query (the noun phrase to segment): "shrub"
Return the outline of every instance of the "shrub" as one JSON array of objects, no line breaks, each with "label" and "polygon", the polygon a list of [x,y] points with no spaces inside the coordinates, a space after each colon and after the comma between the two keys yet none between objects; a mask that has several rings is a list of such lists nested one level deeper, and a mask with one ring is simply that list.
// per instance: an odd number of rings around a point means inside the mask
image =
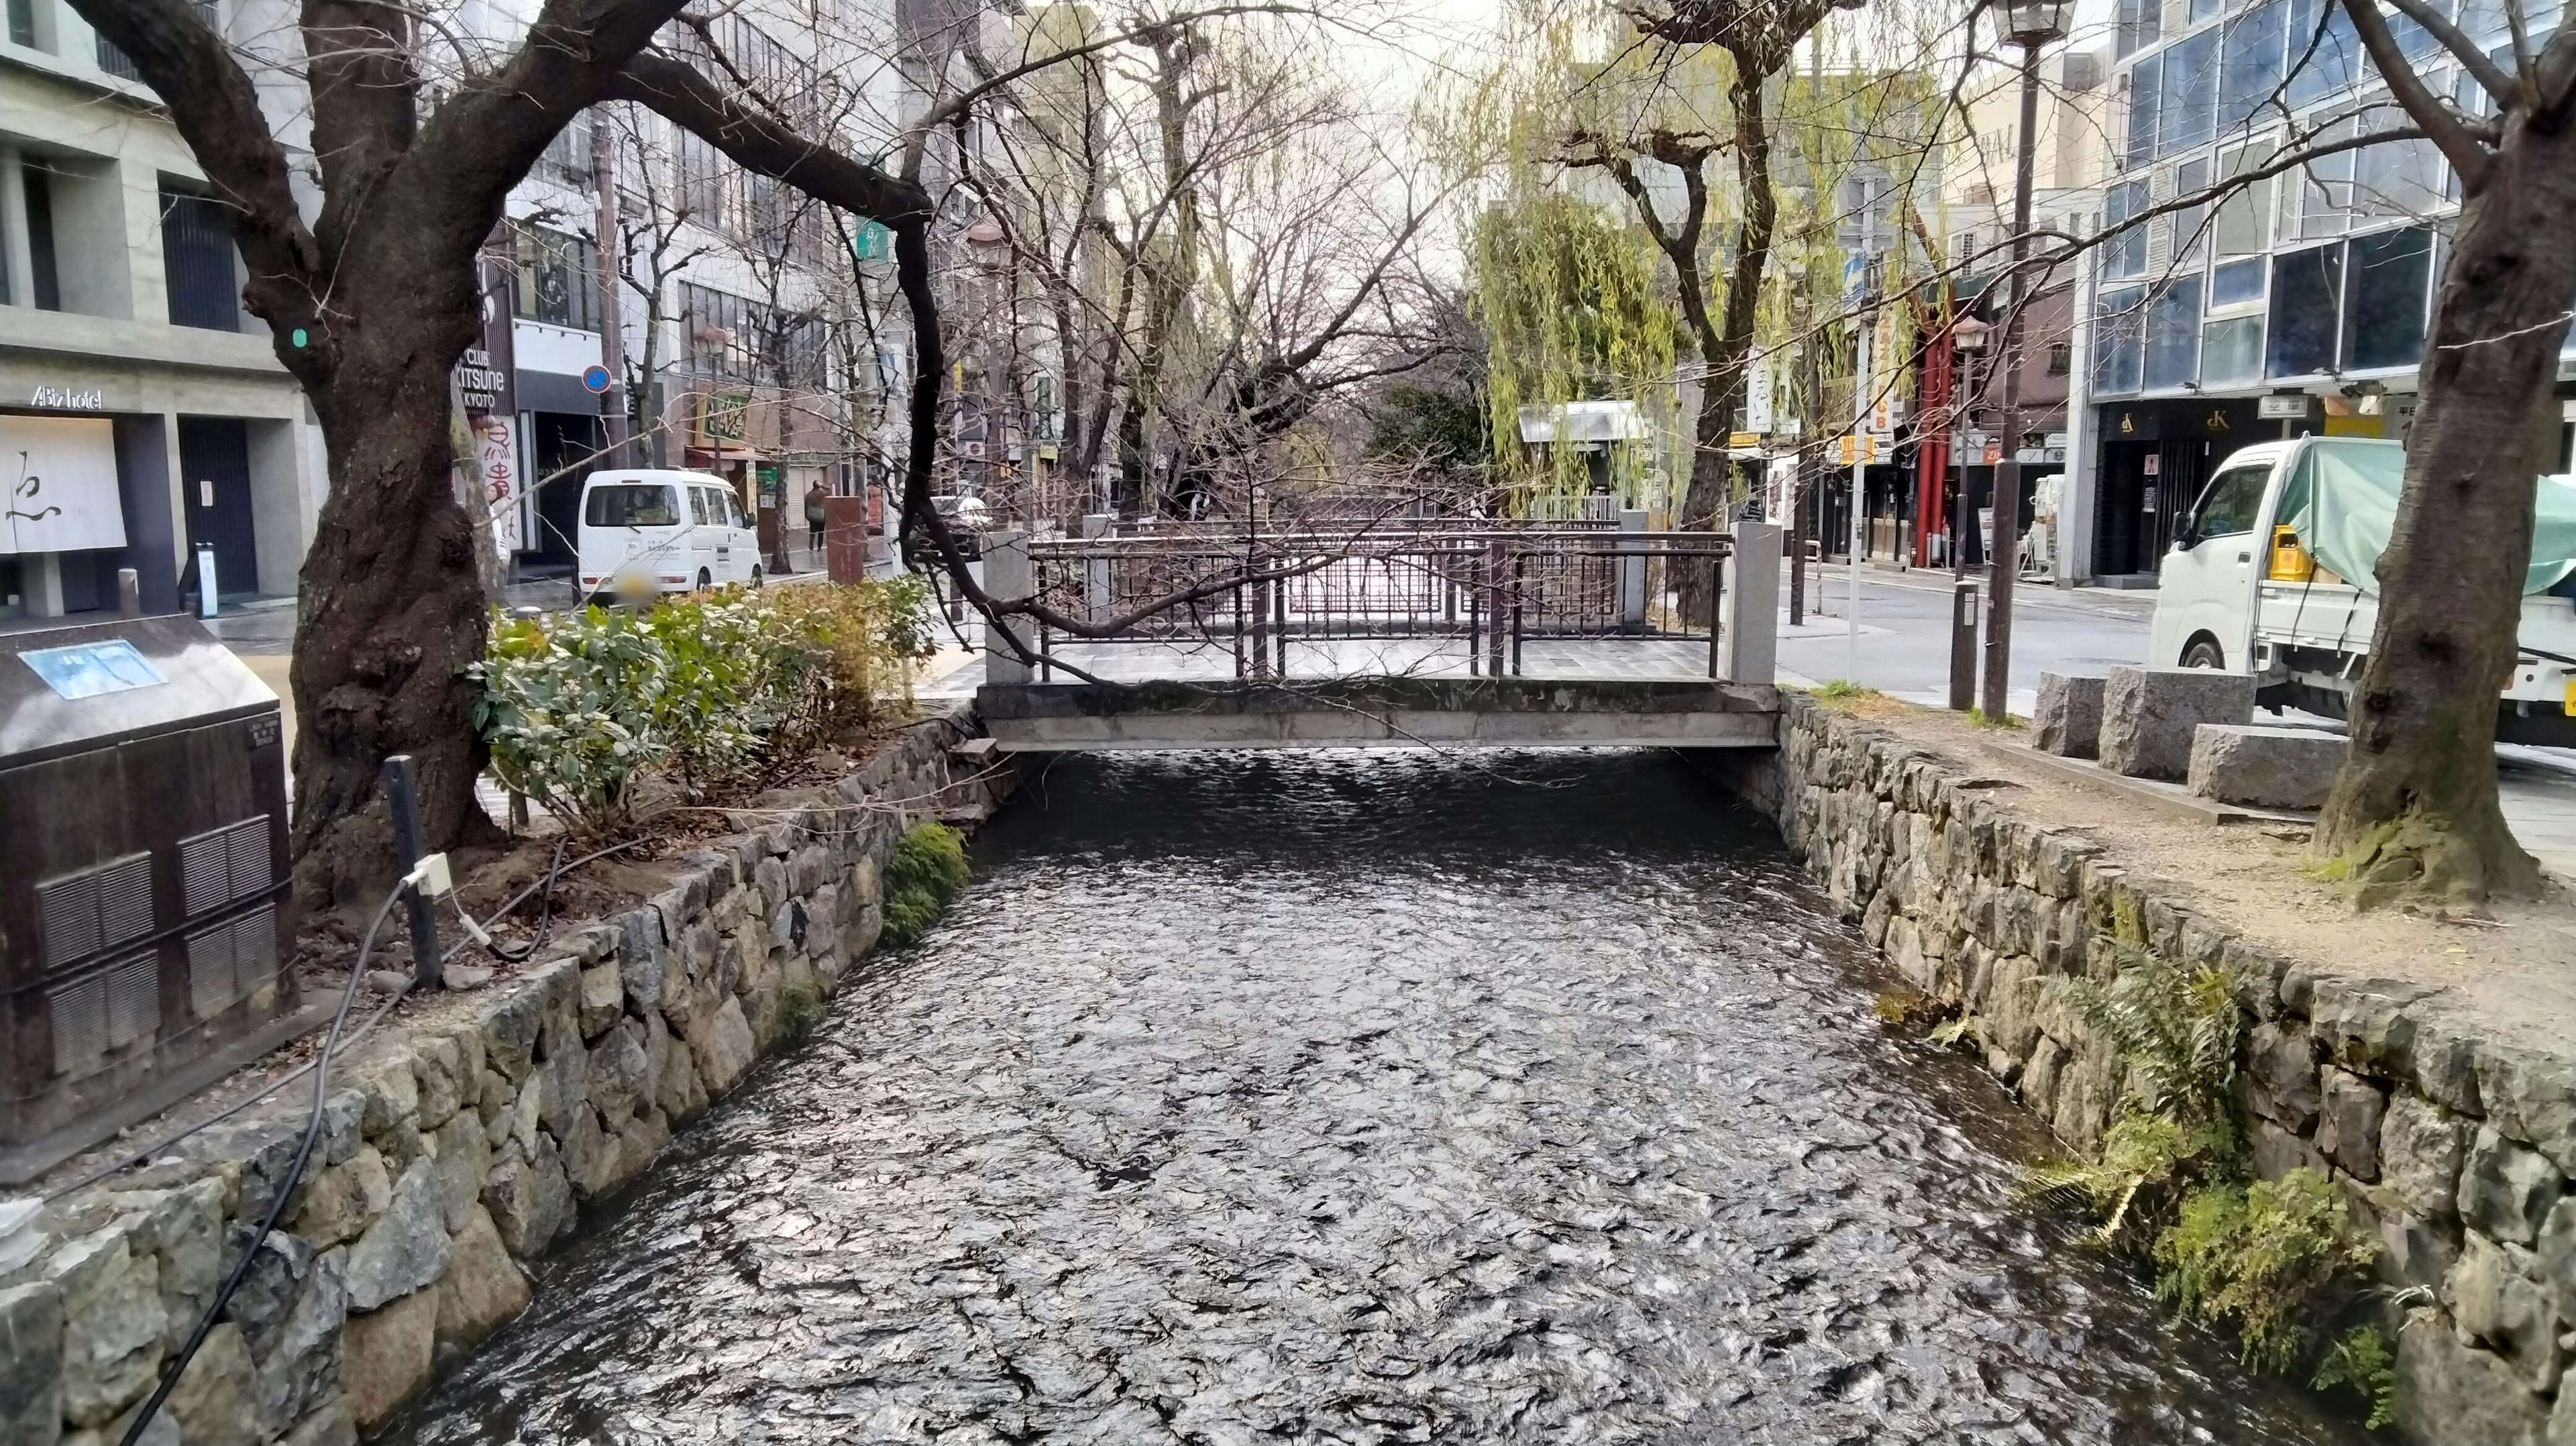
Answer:
[{"label": "shrub", "polygon": [[883,870],[884,939],[891,945],[902,946],[917,941],[969,880],[969,870],[960,833],[936,821],[917,824],[898,840]]},{"label": "shrub", "polygon": [[918,578],[888,583],[780,587],[753,593],[733,591],[674,600],[645,612],[591,608],[532,619],[496,618],[488,655],[470,671],[483,685],[472,719],[491,747],[495,775],[586,836],[613,835],[630,826],[634,786],[643,775],[666,777],[692,799],[750,779],[876,717],[889,700],[909,701],[909,664],[931,641]]},{"label": "shrub", "polygon": [[2129,1090],[2094,1159],[2045,1163],[2029,1174],[2035,1193],[2079,1197],[2101,1218],[2096,1240],[2145,1252],[2154,1264],[2156,1293],[2187,1320],[2236,1327],[2242,1360],[2257,1370],[2281,1375],[2312,1359],[2314,1389],[2348,1385],[2370,1397],[2374,1427],[2391,1413],[2396,1375],[2376,1329],[2358,1326],[2318,1352],[2320,1335],[2359,1297],[2358,1272],[2376,1257],[2378,1245],[2355,1234],[2341,1189],[2315,1169],[2301,1167],[2274,1181],[2251,1180],[2233,1091],[2242,1018],[2224,973],[2210,967],[2186,970],[2133,946],[2123,946],[2120,972],[2109,986],[2064,980],[2061,996],[2087,1026],[2113,1046],[2125,1069]]},{"label": "shrub", "polygon": [[2186,1318],[2213,1325],[2232,1318],[2239,1332],[2242,1359],[2252,1368],[2271,1374],[2284,1374],[2310,1354],[2316,1321],[2331,1314],[2352,1287],[2351,1274],[2375,1259],[2376,1245],[2351,1236],[2348,1204],[2334,1182],[2312,1167],[2297,1167],[2276,1180],[2243,1186],[2220,1182],[2194,1190],[2183,1199],[2176,1221],[2154,1243],[2158,1294]]},{"label": "shrub", "polygon": [[783,1032],[790,1037],[802,1037],[823,1017],[823,1003],[819,985],[808,979],[798,978],[789,981],[782,986],[780,996],[780,1016]]},{"label": "shrub", "polygon": [[632,614],[591,608],[553,618],[497,621],[486,656],[471,671],[484,684],[473,705],[472,720],[490,746],[493,771],[506,786],[540,802],[577,833],[611,834],[626,825],[633,779],[659,759],[664,745],[659,722],[662,694],[671,686],[671,661],[655,636]]}]

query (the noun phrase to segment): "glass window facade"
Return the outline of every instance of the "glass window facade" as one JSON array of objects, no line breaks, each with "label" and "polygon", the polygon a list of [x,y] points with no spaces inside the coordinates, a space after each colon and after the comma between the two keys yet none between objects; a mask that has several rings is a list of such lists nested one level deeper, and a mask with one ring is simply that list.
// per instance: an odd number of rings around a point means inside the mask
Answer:
[{"label": "glass window facade", "polygon": [[2202,278],[2197,275],[2180,276],[2158,290],[2146,315],[2141,385],[2148,391],[2176,389],[2196,383],[2199,373]]},{"label": "glass window facade", "polygon": [[2335,369],[2342,280],[2343,246],[2336,244],[2274,257],[2265,374],[2275,379],[2323,374]]},{"label": "glass window facade", "polygon": [[2409,227],[2352,239],[2348,244],[2342,364],[2345,371],[2408,366],[2419,360],[2423,347],[2433,248],[2430,227]]}]

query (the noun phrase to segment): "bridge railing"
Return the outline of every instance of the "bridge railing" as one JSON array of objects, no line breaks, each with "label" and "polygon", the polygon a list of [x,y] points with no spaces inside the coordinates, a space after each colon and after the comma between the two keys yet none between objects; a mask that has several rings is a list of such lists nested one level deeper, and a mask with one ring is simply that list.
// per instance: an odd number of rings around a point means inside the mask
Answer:
[{"label": "bridge railing", "polygon": [[[1291,643],[1318,647],[1340,641],[1429,640],[1426,657],[1464,647],[1470,672],[1520,675],[1528,642],[1705,640],[1716,676],[1718,605],[1731,538],[1726,533],[1414,522],[1347,531],[1301,531],[1278,534],[1191,532],[1033,540],[1026,544],[1033,587],[1052,610],[1102,623],[1130,619],[1108,642],[1199,645],[1231,652],[1238,677],[1284,677]],[[1156,607],[1158,601],[1195,592],[1193,598]],[[1041,655],[1056,640],[1039,631]]]}]

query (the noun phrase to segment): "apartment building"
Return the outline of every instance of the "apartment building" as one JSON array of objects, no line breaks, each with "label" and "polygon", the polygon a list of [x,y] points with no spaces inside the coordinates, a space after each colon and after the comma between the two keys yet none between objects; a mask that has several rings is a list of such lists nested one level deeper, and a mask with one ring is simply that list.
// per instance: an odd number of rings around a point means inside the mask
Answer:
[{"label": "apartment building", "polygon": [[147,609],[176,610],[199,589],[198,546],[210,550],[215,593],[226,599],[291,595],[326,484],[318,427],[261,329],[240,310],[241,272],[224,210],[206,198],[202,173],[125,57],[93,33],[62,0],[6,0],[6,33],[0,35],[0,464],[9,498],[0,527],[0,617],[49,617],[116,605],[116,570],[136,568]]},{"label": "apartment building", "polygon": [[[2148,579],[2213,466],[2243,443],[2297,431],[2403,439],[2414,411],[2420,354],[2458,188],[2444,161],[2427,141],[2368,145],[2245,187],[2215,206],[2182,209],[2122,235],[2095,256],[2089,290],[2091,418],[2098,440],[2081,458],[2094,515],[2082,543],[2089,575]],[[2292,126],[2333,136],[2402,125],[2346,17],[2330,0],[2120,0],[2112,83],[2120,126],[2105,167],[2104,216],[2110,224],[2268,163]],[[2430,37],[2400,20],[2397,35],[2436,93],[2454,93],[2472,110],[2481,99]],[[2468,3],[2459,22],[2482,46],[2506,43],[2506,7]],[[2263,397],[2305,397],[2298,417],[2262,417]]]}]

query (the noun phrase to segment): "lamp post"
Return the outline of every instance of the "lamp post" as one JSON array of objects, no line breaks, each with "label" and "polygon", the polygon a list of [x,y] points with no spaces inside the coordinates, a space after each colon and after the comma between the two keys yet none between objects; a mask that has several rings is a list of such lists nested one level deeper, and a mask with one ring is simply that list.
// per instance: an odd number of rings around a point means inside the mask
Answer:
[{"label": "lamp post", "polygon": [[2021,406],[2023,270],[2029,247],[2038,97],[2039,50],[2069,33],[2073,0],[2006,0],[1994,11],[1999,26],[2021,51],[2018,138],[2009,270],[2006,276],[2002,347],[2001,446],[1994,474],[1993,534],[1989,547],[1988,605],[1980,703],[1987,718],[1999,723],[2007,716],[2012,590],[2016,572],[2019,525]]}]

